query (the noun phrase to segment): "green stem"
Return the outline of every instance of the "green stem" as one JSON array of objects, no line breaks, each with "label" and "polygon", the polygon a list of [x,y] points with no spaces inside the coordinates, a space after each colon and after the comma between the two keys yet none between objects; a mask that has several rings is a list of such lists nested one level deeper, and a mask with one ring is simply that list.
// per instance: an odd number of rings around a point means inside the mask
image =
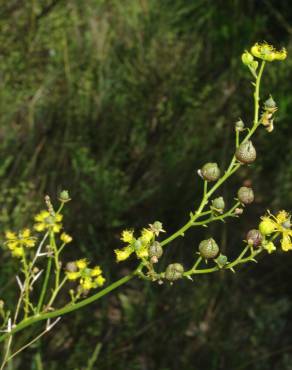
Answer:
[{"label": "green stem", "polygon": [[95,294],[76,303],[68,305],[60,309],[50,312],[40,313],[36,315],[21,321],[17,326],[12,329],[10,333],[6,333],[0,337],[0,342],[4,341],[7,337],[26,328],[27,327],[44,320],[50,319],[61,316],[79,309],[90,304],[106,295],[117,288],[126,283],[133,278],[136,274],[136,270],[128,275],[116,281],[107,287]]},{"label": "green stem", "polygon": [[45,277],[42,288],[40,296],[37,307],[37,312],[38,314],[41,310],[44,300],[47,289],[48,284],[51,270],[52,263],[52,259],[49,255],[48,257],[48,260]]}]

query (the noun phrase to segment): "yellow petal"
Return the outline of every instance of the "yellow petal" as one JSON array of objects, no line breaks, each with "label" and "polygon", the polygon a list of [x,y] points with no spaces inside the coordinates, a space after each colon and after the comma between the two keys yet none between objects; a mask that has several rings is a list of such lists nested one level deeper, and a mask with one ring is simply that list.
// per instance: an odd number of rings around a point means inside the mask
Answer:
[{"label": "yellow petal", "polygon": [[126,243],[131,243],[134,239],[133,234],[133,230],[124,230],[122,233],[121,240],[125,242]]},{"label": "yellow petal", "polygon": [[133,251],[131,247],[130,248],[129,246],[122,249],[117,249],[114,251],[116,255],[116,258],[117,262],[123,261],[127,259],[131,255]]},{"label": "yellow petal", "polygon": [[285,233],[284,232],[283,237],[281,241],[281,246],[283,251],[287,251],[292,249],[292,242],[289,235]]},{"label": "yellow petal", "polygon": [[58,233],[59,233],[62,227],[62,225],[60,224],[57,224],[53,225],[53,229],[52,227],[53,232]]},{"label": "yellow petal", "polygon": [[41,232],[45,230],[46,226],[44,223],[38,223],[34,225],[34,229],[39,232]]},{"label": "yellow petal", "polygon": [[35,216],[34,220],[37,222],[41,222],[45,220],[46,218],[50,216],[50,213],[48,211],[44,210],[42,211],[38,214]]},{"label": "yellow petal", "polygon": [[63,217],[64,216],[60,214],[56,214],[55,217],[55,221],[58,222],[62,221]]},{"label": "yellow petal", "polygon": [[72,280],[77,280],[80,276],[80,272],[66,272],[66,275],[68,279],[74,281]]},{"label": "yellow petal", "polygon": [[95,281],[99,287],[103,286],[106,280],[101,274],[100,276],[98,276],[95,280]]},{"label": "yellow petal", "polygon": [[24,249],[22,247],[18,247],[12,250],[12,256],[17,257],[18,257],[18,258],[23,256],[24,254]]},{"label": "yellow petal", "polygon": [[23,231],[21,233],[23,238],[29,238],[30,236],[30,229],[26,228],[28,229],[21,230]]},{"label": "yellow petal", "polygon": [[280,225],[289,219],[289,217],[288,213],[284,210],[283,210],[279,212],[278,213],[276,216],[277,221]]},{"label": "yellow petal", "polygon": [[6,239],[12,240],[17,238],[16,234],[15,233],[10,231],[6,231],[5,235]]},{"label": "yellow petal", "polygon": [[100,266],[95,266],[91,271],[91,276],[94,277],[98,276],[102,274],[102,268],[101,270]]},{"label": "yellow petal", "polygon": [[10,241],[6,243],[8,244],[6,244],[10,250],[14,250],[19,244],[19,241],[15,240],[16,241]]},{"label": "yellow petal", "polygon": [[30,238],[28,239],[27,239],[23,241],[24,245],[30,248],[35,246],[36,242],[36,239]]}]

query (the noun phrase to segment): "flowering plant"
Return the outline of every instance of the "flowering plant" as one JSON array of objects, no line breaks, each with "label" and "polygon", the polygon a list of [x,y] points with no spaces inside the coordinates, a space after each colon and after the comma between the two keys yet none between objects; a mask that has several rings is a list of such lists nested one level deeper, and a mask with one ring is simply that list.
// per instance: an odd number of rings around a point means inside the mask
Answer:
[{"label": "flowering plant", "polygon": [[[62,191],[59,197],[60,205],[56,211],[49,197],[45,196],[46,208],[34,217],[34,232],[28,228],[18,232],[6,231],[6,241],[3,246],[5,251],[19,261],[19,273],[16,277],[19,289],[19,297],[14,311],[7,309],[4,300],[0,300],[1,330],[0,342],[5,342],[5,347],[1,370],[19,353],[38,340],[56,325],[63,315],[81,308],[101,298],[135,277],[159,283],[176,281],[183,278],[192,280],[195,275],[215,272],[219,270],[230,270],[234,272],[238,265],[254,261],[260,253],[274,253],[277,249],[277,239],[283,251],[288,251],[292,249],[291,215],[283,210],[274,215],[268,211],[259,222],[258,226],[247,233],[242,250],[233,261],[220,252],[220,248],[212,236],[200,242],[194,260],[188,268],[177,262],[172,262],[163,271],[159,270],[159,260],[166,246],[192,228],[206,226],[210,223],[240,216],[244,212],[244,208],[254,200],[253,188],[243,186],[238,190],[232,205],[226,206],[224,198],[219,194],[214,198],[215,193],[241,166],[250,165],[256,160],[257,155],[255,147],[251,139],[257,129],[263,127],[270,133],[274,128],[274,117],[277,110],[277,106],[271,95],[260,107],[260,85],[266,63],[284,60],[288,54],[285,49],[278,51],[272,46],[266,43],[256,44],[242,55],[242,61],[252,74],[254,90],[254,115],[252,124],[247,127],[241,119],[235,123],[235,139],[234,154],[227,168],[223,172],[217,163],[206,163],[197,171],[203,182],[203,193],[199,206],[190,212],[190,217],[187,223],[174,233],[160,241],[161,234],[166,233],[161,222],[156,221],[141,230],[139,235],[130,229],[122,231],[121,240],[124,245],[114,250],[117,262],[121,262],[133,256],[139,261],[137,267],[129,274],[101,289],[106,281],[103,275],[102,268],[98,265],[91,267],[87,258],[82,258],[63,264],[61,260],[62,252],[67,245],[72,242],[72,237],[64,231],[62,209],[70,199],[68,191]],[[45,328],[41,333],[19,348],[14,349],[13,340],[15,334],[40,321],[46,321]],[[67,284],[76,284],[68,290],[68,303],[58,308],[57,300],[61,291],[66,289]],[[99,289],[96,293],[90,294],[93,289]],[[46,268],[42,267],[44,261]]]}]

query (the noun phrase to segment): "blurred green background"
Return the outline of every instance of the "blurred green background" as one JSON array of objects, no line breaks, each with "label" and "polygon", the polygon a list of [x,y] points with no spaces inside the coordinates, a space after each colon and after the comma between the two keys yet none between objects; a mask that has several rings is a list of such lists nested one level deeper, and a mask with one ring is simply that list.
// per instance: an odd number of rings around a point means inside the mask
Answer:
[{"label": "blurred green background", "polygon": [[[43,194],[50,194],[54,200],[61,189],[68,189],[73,199],[66,209],[66,229],[74,236],[74,242],[65,255],[65,260],[86,256],[103,266],[108,282],[118,278],[135,266],[134,262],[115,264],[113,249],[119,247],[119,235],[123,228],[144,226],[159,219],[170,234],[183,224],[200,196],[202,184],[195,171],[208,161],[218,161],[223,169],[234,149],[234,123],[240,117],[250,125],[253,110],[252,89],[249,72],[241,63],[241,52],[257,41],[265,40],[279,47],[284,46],[291,52],[292,20],[292,3],[284,0],[216,0],[0,0],[0,148],[0,220],[2,229],[15,229],[31,224],[32,217],[43,205]],[[221,369],[292,370],[292,254],[279,253],[260,260],[260,264],[242,267],[235,275],[225,272],[203,277],[194,282],[183,281],[171,286],[150,284],[136,280],[95,304],[64,317],[53,333],[48,335],[37,348],[30,348],[14,362],[13,369],[80,370],[94,369],[103,370],[213,370]],[[240,219],[201,230],[191,230],[183,240],[175,241],[164,257],[161,265],[176,261],[189,264],[203,236],[212,234],[230,257],[236,255],[248,229],[257,225],[259,217],[267,210],[292,209],[292,89],[292,58],[283,62],[269,64],[263,79],[262,92],[264,100],[271,92],[279,107],[274,131],[271,135],[261,128],[254,139],[259,158],[253,166],[241,170],[220,192],[229,205],[239,186],[248,181],[255,188],[256,200]],[[12,305],[15,265],[1,251],[0,297]],[[18,336],[19,343],[39,328]],[[89,357],[93,364],[88,366]]]}]

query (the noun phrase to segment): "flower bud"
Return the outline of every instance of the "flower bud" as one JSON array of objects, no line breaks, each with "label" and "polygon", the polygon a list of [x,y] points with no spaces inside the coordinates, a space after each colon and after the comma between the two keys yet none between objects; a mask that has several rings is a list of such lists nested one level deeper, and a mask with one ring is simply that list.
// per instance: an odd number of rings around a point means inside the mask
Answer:
[{"label": "flower bud", "polygon": [[162,256],[163,252],[163,250],[159,242],[155,241],[151,246],[150,244],[149,251],[149,256],[152,257],[160,258]]},{"label": "flower bud", "polygon": [[217,164],[218,163],[207,163],[202,167],[201,171],[201,175],[204,180],[209,181],[217,181],[220,176],[220,170]]},{"label": "flower bud", "polygon": [[216,197],[213,201],[212,199],[212,206],[215,210],[223,212],[222,211],[224,210],[225,206],[225,202],[222,196],[217,198]]},{"label": "flower bud", "polygon": [[67,272],[76,272],[78,270],[77,266],[75,262],[69,262],[67,263],[65,268]]},{"label": "flower bud", "polygon": [[227,256],[223,255],[224,254],[219,254],[219,255],[215,260],[216,263],[219,267],[220,268],[224,267],[228,262],[228,260]]},{"label": "flower bud", "polygon": [[268,98],[264,103],[264,109],[269,112],[272,113],[273,113],[277,110],[277,106],[275,101],[274,100],[270,94],[269,100]]},{"label": "flower bud", "polygon": [[268,241],[270,242],[263,243],[263,248],[270,254],[276,250],[276,247],[272,241]]},{"label": "flower bud", "polygon": [[249,204],[253,202],[254,200],[254,193],[252,189],[253,188],[247,187],[240,187],[237,194],[239,201],[244,204]]},{"label": "flower bud", "polygon": [[261,221],[259,225],[259,229],[262,235],[269,235],[275,231],[275,223],[268,217],[264,217],[262,221]]},{"label": "flower bud", "polygon": [[248,244],[254,247],[256,247],[260,246],[263,238],[262,235],[259,230],[255,229],[253,229],[249,231],[246,236],[246,241],[247,239]]},{"label": "flower bud", "polygon": [[235,130],[240,132],[241,130],[242,132],[245,126],[244,123],[240,118],[235,124]]},{"label": "flower bud", "polygon": [[184,269],[184,268],[181,264],[177,263],[175,263],[167,266],[165,273],[165,278],[170,281],[174,281],[179,279],[183,277]]},{"label": "flower bud", "polygon": [[64,190],[60,192],[59,196],[59,200],[64,203],[69,202],[71,199],[69,195],[69,192],[66,190]]},{"label": "flower bud", "polygon": [[200,242],[199,247],[200,256],[206,259],[211,259],[215,258],[218,254],[219,252],[219,248],[217,244],[213,238],[209,238]]},{"label": "flower bud", "polygon": [[245,142],[244,142],[236,149],[235,156],[238,161],[244,164],[249,164],[255,161],[256,157],[256,150],[251,141],[247,141]]},{"label": "flower bud", "polygon": [[252,63],[254,59],[252,54],[251,54],[247,51],[245,51],[242,55],[241,57],[243,64],[247,65],[247,66],[251,64]]}]

